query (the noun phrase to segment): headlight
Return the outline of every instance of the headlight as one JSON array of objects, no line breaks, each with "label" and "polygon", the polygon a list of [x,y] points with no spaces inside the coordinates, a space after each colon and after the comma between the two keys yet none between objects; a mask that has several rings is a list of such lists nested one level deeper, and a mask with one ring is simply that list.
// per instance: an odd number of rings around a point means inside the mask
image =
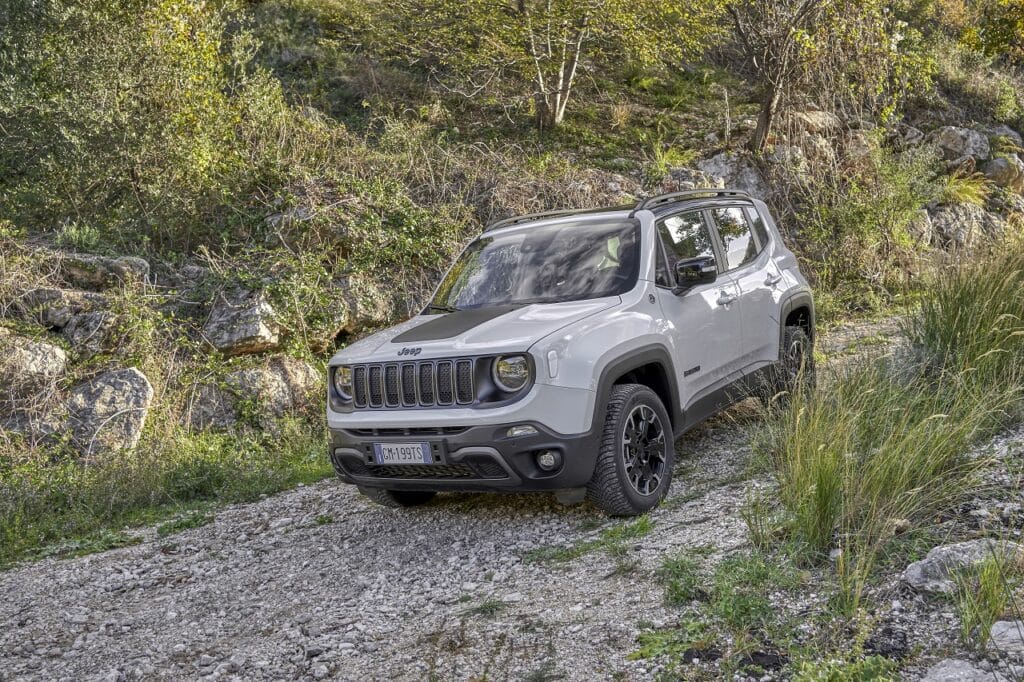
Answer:
[{"label": "headlight", "polygon": [[526,357],[522,355],[512,355],[498,358],[495,363],[493,373],[495,382],[500,389],[509,393],[513,393],[522,389],[530,381],[530,365]]},{"label": "headlight", "polygon": [[348,366],[339,366],[334,369],[333,380],[335,389],[339,396],[344,400],[351,400],[353,391],[352,386],[352,368]]}]

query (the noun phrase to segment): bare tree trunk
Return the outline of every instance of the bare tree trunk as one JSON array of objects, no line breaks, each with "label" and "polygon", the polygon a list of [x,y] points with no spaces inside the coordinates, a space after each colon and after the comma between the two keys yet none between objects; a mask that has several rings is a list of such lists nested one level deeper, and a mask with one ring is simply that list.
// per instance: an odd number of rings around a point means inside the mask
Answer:
[{"label": "bare tree trunk", "polygon": [[764,151],[771,131],[781,98],[781,89],[774,85],[768,85],[765,93],[757,120],[757,124],[750,143],[750,149],[755,153],[760,153]]}]

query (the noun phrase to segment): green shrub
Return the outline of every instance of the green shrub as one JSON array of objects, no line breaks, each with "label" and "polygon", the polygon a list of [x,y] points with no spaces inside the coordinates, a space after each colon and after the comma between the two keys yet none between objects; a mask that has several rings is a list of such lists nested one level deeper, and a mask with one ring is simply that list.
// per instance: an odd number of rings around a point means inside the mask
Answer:
[{"label": "green shrub", "polygon": [[659,577],[664,586],[666,604],[674,606],[682,605],[700,597],[703,593],[700,582],[699,569],[699,562],[687,556],[679,555],[679,556],[664,558],[658,572]]},{"label": "green shrub", "polygon": [[853,661],[837,660],[826,660],[802,663],[797,670],[793,678],[795,682],[896,682],[896,663],[881,656],[868,656]]},{"label": "green shrub", "polygon": [[995,554],[983,560],[980,566],[956,576],[956,588],[953,594],[954,603],[960,619],[960,630],[961,640],[966,644],[975,646],[980,650],[984,650],[988,642],[993,624],[1003,616],[1012,602],[1014,588],[1019,572],[1015,557],[1008,559]]}]

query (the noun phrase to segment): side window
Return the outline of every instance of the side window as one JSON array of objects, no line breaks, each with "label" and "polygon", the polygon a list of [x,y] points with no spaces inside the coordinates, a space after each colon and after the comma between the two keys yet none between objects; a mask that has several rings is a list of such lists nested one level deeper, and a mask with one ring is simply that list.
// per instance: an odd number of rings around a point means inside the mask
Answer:
[{"label": "side window", "polygon": [[671,287],[671,282],[665,259],[664,250],[661,241],[660,235],[655,244],[655,254],[654,254],[656,266],[655,279],[655,284],[659,286]]},{"label": "side window", "polygon": [[769,241],[768,231],[764,221],[756,209],[746,206],[745,210],[747,217],[753,228],[754,234],[758,242],[760,250],[765,248]]},{"label": "side window", "polygon": [[742,207],[731,207],[711,210],[718,228],[725,254],[726,270],[732,270],[752,262],[757,256],[759,252],[758,245],[754,238],[746,215]]},{"label": "side window", "polygon": [[674,271],[677,261],[703,256],[715,257],[710,235],[699,211],[695,211],[668,217],[660,221],[657,225],[659,234],[665,246],[668,258],[670,271]]}]

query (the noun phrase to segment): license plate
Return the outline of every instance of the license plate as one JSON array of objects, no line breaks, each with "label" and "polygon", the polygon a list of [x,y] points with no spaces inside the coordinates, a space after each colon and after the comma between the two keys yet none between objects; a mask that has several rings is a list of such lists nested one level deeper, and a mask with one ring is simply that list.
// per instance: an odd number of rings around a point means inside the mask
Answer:
[{"label": "license plate", "polygon": [[420,464],[432,464],[433,460],[430,444],[425,442],[416,443],[374,443],[375,460],[377,464],[385,465]]}]

